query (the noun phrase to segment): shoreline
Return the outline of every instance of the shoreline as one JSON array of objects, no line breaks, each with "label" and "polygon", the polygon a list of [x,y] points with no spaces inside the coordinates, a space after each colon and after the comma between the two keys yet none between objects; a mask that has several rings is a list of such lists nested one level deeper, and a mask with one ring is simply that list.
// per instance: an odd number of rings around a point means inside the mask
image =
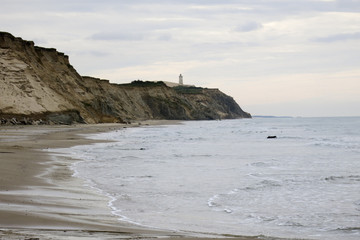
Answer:
[{"label": "shoreline", "polygon": [[[13,239],[37,238],[42,239],[84,238],[89,239],[112,239],[116,237],[131,239],[145,239],[168,238],[195,239],[228,238],[248,240],[255,237],[221,236],[214,234],[178,232],[166,230],[149,229],[119,221],[117,216],[111,214],[111,209],[108,205],[109,199],[90,187],[84,187],[84,180],[73,176],[72,164],[82,160],[69,157],[56,156],[55,148],[67,148],[78,145],[88,145],[105,141],[88,139],[85,135],[117,130],[129,127],[174,124],[179,121],[147,121],[130,125],[122,124],[106,124],[59,126],[22,126],[0,127],[0,160],[2,167],[0,171],[0,238]],[[44,151],[44,149],[51,149],[51,151]]]}]

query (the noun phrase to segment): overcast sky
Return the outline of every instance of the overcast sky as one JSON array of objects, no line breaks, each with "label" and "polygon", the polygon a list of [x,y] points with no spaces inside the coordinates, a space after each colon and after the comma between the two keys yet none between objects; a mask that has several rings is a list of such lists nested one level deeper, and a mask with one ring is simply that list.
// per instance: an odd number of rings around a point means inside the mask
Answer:
[{"label": "overcast sky", "polygon": [[0,31],[5,31],[27,40],[32,40],[39,46],[55,48],[69,56],[71,64],[82,74],[107,79],[114,83],[125,83],[136,79],[147,80],[160,80],[177,82],[180,72],[184,77],[184,83],[204,87],[217,88],[234,98],[244,110],[254,115],[325,116],[360,116],[360,0],[186,0],[99,0],[0,0]]}]

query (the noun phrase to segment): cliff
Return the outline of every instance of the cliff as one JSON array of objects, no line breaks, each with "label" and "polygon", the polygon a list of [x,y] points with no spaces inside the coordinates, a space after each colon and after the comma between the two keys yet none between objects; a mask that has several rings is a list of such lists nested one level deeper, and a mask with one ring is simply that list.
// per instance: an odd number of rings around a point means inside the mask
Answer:
[{"label": "cliff", "polygon": [[134,120],[158,119],[201,120],[210,119],[247,118],[252,116],[242,110],[233,99],[216,89],[211,89],[191,87],[178,87],[172,88],[168,87],[162,82],[149,82],[135,81],[130,84],[113,84],[106,80],[80,76],[70,64],[68,56],[53,49],[34,46],[33,42],[17,38],[8,33],[0,32],[0,123],[58,123],[69,124],[73,122],[90,123],[115,122],[124,122]]}]

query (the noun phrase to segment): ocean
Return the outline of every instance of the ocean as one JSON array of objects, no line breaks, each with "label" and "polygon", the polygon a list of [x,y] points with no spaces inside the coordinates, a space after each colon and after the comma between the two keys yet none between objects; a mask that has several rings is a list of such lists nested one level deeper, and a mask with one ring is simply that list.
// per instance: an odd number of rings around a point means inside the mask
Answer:
[{"label": "ocean", "polygon": [[[119,220],[143,226],[163,229],[221,234],[265,236],[310,239],[360,239],[360,118],[356,117],[336,118],[261,118],[215,121],[189,121],[174,125],[154,126],[144,126],[87,136],[91,138],[113,140],[113,142],[99,143],[89,146],[76,146],[62,151],[81,160],[73,165],[75,176],[85,179],[90,187],[95,188],[109,197],[109,211],[118,216]],[[267,139],[270,135],[278,138]]]}]

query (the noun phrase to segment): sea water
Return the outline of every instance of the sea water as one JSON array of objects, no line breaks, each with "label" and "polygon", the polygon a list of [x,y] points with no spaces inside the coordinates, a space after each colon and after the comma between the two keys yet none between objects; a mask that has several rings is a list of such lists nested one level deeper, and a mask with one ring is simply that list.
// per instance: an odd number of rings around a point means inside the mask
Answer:
[{"label": "sea water", "polygon": [[[259,235],[291,238],[328,239],[360,239],[360,118],[262,118],[214,121],[190,121],[175,125],[132,128],[90,136],[93,138],[113,140],[114,142],[74,147],[69,149],[76,158],[83,159],[74,166],[78,176],[87,180],[89,184],[109,196],[109,205],[120,220],[155,228],[222,234],[247,235]],[[278,138],[267,139],[270,135]]]}]

